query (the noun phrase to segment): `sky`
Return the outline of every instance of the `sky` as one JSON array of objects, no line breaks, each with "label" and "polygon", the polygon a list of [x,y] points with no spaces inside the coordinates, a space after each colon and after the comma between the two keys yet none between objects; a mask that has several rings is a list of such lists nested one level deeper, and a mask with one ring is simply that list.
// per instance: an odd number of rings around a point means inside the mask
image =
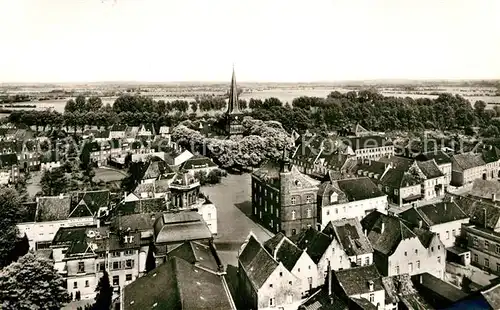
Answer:
[{"label": "sky", "polygon": [[166,82],[181,81],[229,81],[233,64],[238,80],[252,82],[303,82],[390,79],[491,79],[500,78],[500,0],[245,0],[0,0],[0,82],[84,82],[117,81]]}]

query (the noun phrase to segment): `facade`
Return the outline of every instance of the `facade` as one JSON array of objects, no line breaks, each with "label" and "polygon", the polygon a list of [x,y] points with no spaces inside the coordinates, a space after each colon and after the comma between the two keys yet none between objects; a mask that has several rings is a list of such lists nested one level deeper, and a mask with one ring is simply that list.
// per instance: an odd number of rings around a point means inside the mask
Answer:
[{"label": "facade", "polygon": [[436,204],[432,204],[418,207],[414,207],[403,212],[398,215],[413,227],[423,228],[437,234],[437,235],[446,248],[455,246],[456,237],[460,236],[462,224],[469,224],[469,216],[464,213],[454,201],[445,201]]},{"label": "facade", "polygon": [[273,308],[292,309],[296,309],[300,303],[302,292],[302,285],[301,280],[292,274],[282,263],[275,260],[265,249],[252,233],[242,246],[238,258],[238,275],[239,279],[238,292],[238,296],[244,300],[243,309],[268,309]]},{"label": "facade", "polygon": [[462,186],[470,184],[476,179],[490,180],[491,179],[495,180],[498,178],[500,169],[500,151],[495,147],[483,151],[482,153],[472,153],[457,154],[452,157],[452,184],[455,186]]},{"label": "facade", "polygon": [[199,155],[194,155],[194,156],[188,159],[183,163],[180,166],[181,169],[193,175],[198,172],[206,173],[207,174],[214,170],[218,170],[218,166],[209,158],[205,156]]},{"label": "facade", "polygon": [[66,227],[60,228],[55,236],[51,246],[55,263],[55,267],[67,282],[67,288],[72,300],[89,299],[95,298],[97,284],[105,269],[108,272],[111,284],[116,292],[120,292],[120,288],[134,281],[145,268],[145,260],[148,254],[141,251],[140,233],[126,232],[119,234],[109,232],[109,228],[100,228],[96,226],[87,226],[83,227]]},{"label": "facade", "polygon": [[452,159],[444,152],[438,149],[437,151],[421,153],[415,159],[419,161],[423,161],[434,160],[445,178],[444,184],[449,185],[452,179]]},{"label": "facade", "polygon": [[290,164],[285,151],[280,164],[268,162],[252,174],[252,216],[265,227],[274,232],[283,232],[288,236],[293,235],[309,227],[316,227],[316,198],[319,182],[299,172],[297,168]]},{"label": "facade", "polygon": [[356,218],[360,220],[366,215],[375,210],[386,213],[388,204],[386,195],[367,177],[339,180],[338,181],[332,180],[322,183],[319,187],[317,200],[318,206],[317,215],[318,213],[318,225],[322,229],[331,221],[349,218]]},{"label": "facade", "polygon": [[397,217],[387,215],[374,211],[361,221],[363,229],[367,231],[367,236],[374,250],[374,262],[383,276],[392,276],[406,273],[412,275],[427,272],[441,279],[444,277],[445,272],[446,250],[442,242],[435,234],[423,229],[411,229]]},{"label": "facade", "polygon": [[372,135],[374,136],[365,136],[348,138],[343,141],[348,147],[349,151],[346,153],[355,155],[357,159],[366,159],[377,160],[382,157],[394,156],[394,146],[392,142],[386,137]]},{"label": "facade", "polygon": [[318,279],[318,274],[316,265],[307,252],[299,248],[289,239],[283,233],[279,233],[264,243],[265,250],[278,262],[282,262],[285,268],[295,276],[301,280],[302,290],[301,297],[305,297],[312,293],[314,289],[323,283],[323,279]]},{"label": "facade", "polygon": [[127,127],[127,125],[123,124],[114,124],[111,128],[109,132],[109,138],[112,139],[121,139],[125,138],[125,134]]}]

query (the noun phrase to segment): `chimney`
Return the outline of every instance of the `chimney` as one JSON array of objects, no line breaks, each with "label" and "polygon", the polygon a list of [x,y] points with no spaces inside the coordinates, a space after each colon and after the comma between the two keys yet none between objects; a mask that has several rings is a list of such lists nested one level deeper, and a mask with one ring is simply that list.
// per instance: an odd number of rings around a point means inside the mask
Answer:
[{"label": "chimney", "polygon": [[445,201],[444,203],[444,211],[448,210],[447,209],[447,205]]},{"label": "chimney", "polygon": [[134,236],[129,236],[129,243],[132,243],[133,241]]},{"label": "chimney", "polygon": [[452,196],[450,196],[450,202],[453,202],[454,201],[454,197]]},{"label": "chimney", "polygon": [[370,280],[368,282],[368,287],[370,292],[374,290],[374,281]]},{"label": "chimney", "polygon": [[364,235],[367,236],[367,229],[364,229]]},{"label": "chimney", "polygon": [[124,243],[128,243],[128,236],[124,236]]},{"label": "chimney", "polygon": [[423,279],[422,275],[419,275],[419,281],[421,285],[423,283]]},{"label": "chimney", "polygon": [[383,235],[385,228],[385,224],[386,223],[382,222],[381,227],[381,232]]},{"label": "chimney", "polygon": [[327,272],[327,278],[328,284],[327,282],[328,292],[328,296],[331,297],[332,295],[332,272],[331,268],[330,261],[328,261]]},{"label": "chimney", "polygon": [[496,193],[492,193],[492,201],[495,202],[496,200]]},{"label": "chimney", "polygon": [[487,228],[487,209],[485,208],[483,209],[484,215],[484,228]]},{"label": "chimney", "polygon": [[63,193],[59,194],[59,199],[63,199],[64,197]]},{"label": "chimney", "polygon": [[418,223],[418,227],[421,228],[422,228],[422,220],[419,220]]}]

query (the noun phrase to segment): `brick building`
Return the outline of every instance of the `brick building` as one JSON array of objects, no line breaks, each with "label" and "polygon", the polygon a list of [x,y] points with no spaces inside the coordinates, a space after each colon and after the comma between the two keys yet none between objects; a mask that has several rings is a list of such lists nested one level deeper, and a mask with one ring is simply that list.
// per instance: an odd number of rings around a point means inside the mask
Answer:
[{"label": "brick building", "polygon": [[286,150],[280,163],[272,162],[268,162],[252,174],[252,213],[255,219],[265,227],[274,232],[282,232],[288,236],[293,235],[309,227],[316,227],[316,198],[319,182],[299,172],[295,166],[291,165]]}]

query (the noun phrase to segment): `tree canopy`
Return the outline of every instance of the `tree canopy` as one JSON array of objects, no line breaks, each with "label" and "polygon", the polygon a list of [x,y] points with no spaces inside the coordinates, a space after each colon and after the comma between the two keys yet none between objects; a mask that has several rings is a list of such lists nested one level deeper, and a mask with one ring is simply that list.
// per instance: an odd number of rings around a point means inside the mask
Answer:
[{"label": "tree canopy", "polygon": [[16,224],[22,219],[25,214],[25,210],[22,209],[20,199],[18,194],[14,189],[8,188],[2,188],[0,191],[0,227],[2,228],[2,232],[0,235],[0,268],[1,268],[7,265],[17,258],[16,249],[18,230]]}]

